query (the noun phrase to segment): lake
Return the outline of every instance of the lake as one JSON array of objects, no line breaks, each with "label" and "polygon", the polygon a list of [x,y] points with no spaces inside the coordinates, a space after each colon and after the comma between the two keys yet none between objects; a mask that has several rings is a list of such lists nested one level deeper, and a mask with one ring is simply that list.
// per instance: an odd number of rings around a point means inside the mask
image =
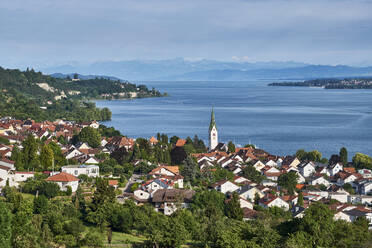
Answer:
[{"label": "lake", "polygon": [[103,124],[113,126],[129,137],[148,137],[155,136],[157,132],[167,133],[169,137],[176,135],[183,138],[192,137],[196,134],[207,143],[211,108],[214,106],[220,141],[225,142],[232,141],[236,144],[243,146],[247,143],[251,143],[273,154],[280,155],[294,154],[300,148],[307,150],[317,149],[328,158],[332,154],[338,153],[341,147],[345,146],[349,152],[349,159],[356,151],[372,155],[372,90],[327,90],[320,88],[294,87],[267,87],[268,81],[232,82],[209,81],[205,82],[145,82],[149,88],[153,87],[169,93],[170,97],[128,100],[96,101],[97,107],[108,107],[112,112],[112,120]]}]

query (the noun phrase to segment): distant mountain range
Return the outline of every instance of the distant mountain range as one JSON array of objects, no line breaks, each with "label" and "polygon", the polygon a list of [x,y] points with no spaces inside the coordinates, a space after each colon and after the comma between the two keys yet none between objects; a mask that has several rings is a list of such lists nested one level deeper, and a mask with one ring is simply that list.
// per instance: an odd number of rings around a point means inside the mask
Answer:
[{"label": "distant mountain range", "polygon": [[74,73],[85,74],[87,78],[97,75],[111,75],[109,76],[99,76],[104,78],[116,79],[121,78],[127,80],[176,80],[180,81],[185,80],[240,80],[263,79],[304,79],[342,77],[363,77],[372,76],[372,67],[356,67],[341,65],[336,66],[324,65],[313,65],[304,63],[288,61],[286,62],[259,62],[255,63],[243,62],[227,62],[208,60],[189,61],[181,58],[167,60],[144,60],[99,62],[87,65],[66,65],[44,68],[39,68],[43,73],[52,74],[56,77],[65,77],[60,74],[69,74],[71,78]]},{"label": "distant mountain range", "polygon": [[[117,80],[121,81],[125,81],[116,77],[111,76],[99,75],[87,75],[77,74],[79,79],[86,80],[90,79],[101,78],[117,81]],[[58,78],[65,79],[69,77],[70,78],[74,78],[75,73],[70,73],[66,74],[60,73],[53,73],[49,75],[55,78]]]}]

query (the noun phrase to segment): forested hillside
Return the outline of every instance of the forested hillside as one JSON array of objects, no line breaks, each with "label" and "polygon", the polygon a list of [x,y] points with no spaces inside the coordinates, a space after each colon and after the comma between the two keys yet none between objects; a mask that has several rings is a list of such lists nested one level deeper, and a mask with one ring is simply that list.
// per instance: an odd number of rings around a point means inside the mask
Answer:
[{"label": "forested hillside", "polygon": [[96,120],[107,120],[111,118],[111,113],[107,108],[101,109],[96,108],[94,103],[88,101],[92,99],[118,99],[162,96],[162,94],[154,89],[150,90],[144,85],[136,85],[131,83],[99,78],[85,80],[56,78],[28,69],[25,71],[5,69],[0,67],[0,116],[11,116],[20,119],[32,118],[38,121],[43,120],[54,120],[59,118],[69,120],[83,121]]}]

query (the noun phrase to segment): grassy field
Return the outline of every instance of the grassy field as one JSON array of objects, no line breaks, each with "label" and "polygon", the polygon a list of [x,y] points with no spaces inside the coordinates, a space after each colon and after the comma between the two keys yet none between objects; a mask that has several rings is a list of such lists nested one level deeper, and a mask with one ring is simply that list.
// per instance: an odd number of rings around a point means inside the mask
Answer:
[{"label": "grassy field", "polygon": [[107,237],[107,233],[105,232],[103,233],[99,232],[99,229],[95,227],[88,227],[85,232],[96,232],[100,233],[105,247],[132,247],[132,244],[137,243],[141,243],[145,241],[147,239],[143,236],[118,232],[112,232],[112,237],[111,244],[108,244]]},{"label": "grassy field", "polygon": [[23,199],[26,200],[33,200],[35,196],[31,194],[25,193],[21,193]]},{"label": "grassy field", "polygon": [[131,247],[130,243],[131,244],[136,243],[141,243],[145,241],[146,239],[145,237],[141,236],[137,236],[130,234],[123,233],[117,232],[113,232],[112,241],[110,246],[107,241],[107,237],[105,237],[105,245],[108,247],[112,246],[113,247]]}]

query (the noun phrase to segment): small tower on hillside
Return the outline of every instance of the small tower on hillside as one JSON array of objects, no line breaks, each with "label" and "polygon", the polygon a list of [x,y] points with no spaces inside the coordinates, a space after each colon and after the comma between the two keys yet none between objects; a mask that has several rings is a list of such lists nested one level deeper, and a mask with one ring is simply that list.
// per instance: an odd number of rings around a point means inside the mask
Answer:
[{"label": "small tower on hillside", "polygon": [[212,150],[218,145],[218,133],[216,125],[215,118],[214,110],[212,107],[211,118],[209,129],[209,149]]}]

